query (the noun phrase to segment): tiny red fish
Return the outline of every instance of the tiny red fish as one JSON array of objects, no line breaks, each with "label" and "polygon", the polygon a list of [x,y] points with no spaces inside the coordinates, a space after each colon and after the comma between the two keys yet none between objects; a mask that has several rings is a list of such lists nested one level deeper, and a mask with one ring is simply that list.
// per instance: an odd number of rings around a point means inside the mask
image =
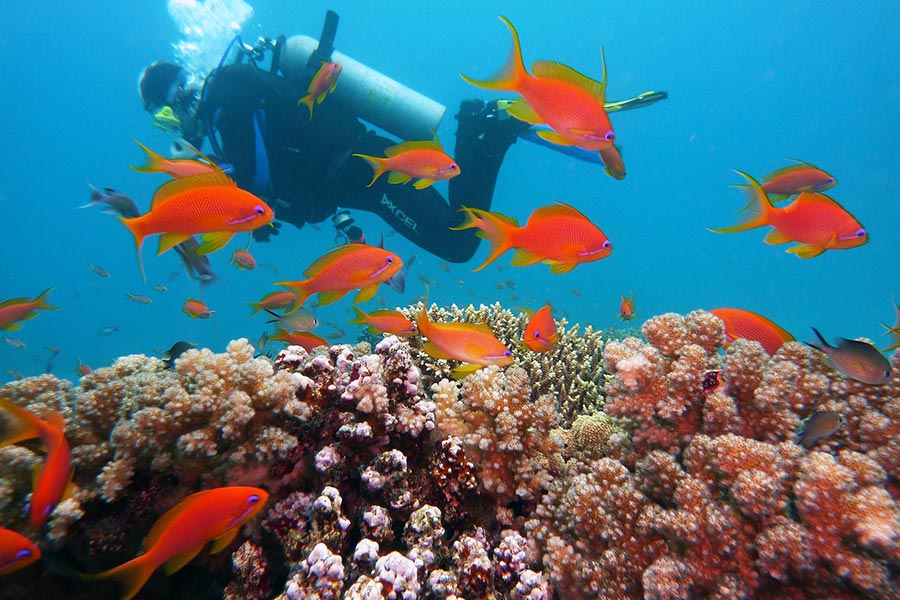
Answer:
[{"label": "tiny red fish", "polygon": [[725,326],[725,335],[728,343],[740,338],[758,341],[769,355],[773,355],[785,342],[795,340],[791,334],[767,318],[753,312],[740,309],[728,308],[721,308],[708,311],[722,320]]},{"label": "tiny red fish", "polygon": [[416,189],[423,189],[432,185],[435,180],[446,180],[457,176],[461,172],[457,163],[445,153],[436,136],[432,141],[408,141],[390,147],[385,150],[386,157],[382,158],[360,154],[353,154],[353,156],[363,158],[373,168],[373,178],[367,187],[371,187],[384,172],[390,172],[388,183],[405,183],[414,178],[419,179],[412,185]]},{"label": "tiny red fish", "polygon": [[551,306],[548,305],[543,307],[533,314],[526,326],[523,335],[523,344],[529,349],[535,352],[546,352],[552,350],[558,340],[558,336],[556,324],[551,312]]},{"label": "tiny red fish", "polygon": [[619,310],[619,318],[624,321],[630,321],[635,315],[635,308],[634,293],[632,290],[631,295],[627,298],[622,294]]},{"label": "tiny red fish", "polygon": [[252,315],[264,309],[276,310],[288,308],[296,302],[296,295],[288,291],[276,291],[268,294],[262,298],[259,302],[247,304],[254,308]]},{"label": "tiny red fish", "polygon": [[407,318],[404,314],[397,310],[391,309],[379,309],[367,314],[353,304],[352,308],[356,313],[356,318],[347,320],[351,323],[367,325],[369,333],[378,334],[386,333],[403,337],[409,337],[417,334],[417,328],[415,324]]},{"label": "tiny red fish", "polygon": [[783,208],[774,207],[760,184],[748,174],[736,171],[750,183],[751,201],[745,208],[746,216],[740,223],[730,227],[709,230],[718,233],[734,233],[765,226],[774,227],[763,240],[768,244],[800,243],[786,251],[802,258],[812,258],[828,250],[847,249],[863,245],[868,242],[868,233],[854,217],[831,198],[822,194],[803,192],[792,202]]},{"label": "tiny red fish", "polygon": [[183,306],[182,311],[190,317],[195,318],[206,319],[216,312],[208,308],[202,300],[187,298]]},{"label": "tiny red fish", "polygon": [[0,330],[5,330],[10,331],[18,329],[22,326],[21,322],[37,316],[37,310],[56,310],[60,308],[49,304],[46,297],[53,288],[48,288],[37,297],[33,299],[23,298],[13,298],[0,302]]},{"label": "tiny red fish", "polygon": [[310,295],[318,293],[318,302],[320,306],[329,304],[338,300],[351,290],[360,289],[354,301],[365,302],[374,297],[380,284],[385,282],[395,275],[404,264],[396,254],[374,246],[350,243],[340,246],[316,260],[304,273],[305,280],[277,282],[295,293],[296,301],[289,313],[301,306]]},{"label": "tiny red fish", "polygon": [[210,542],[209,552],[214,554],[226,548],[234,539],[243,525],[257,514],[266,504],[270,495],[262,488],[236,486],[211,489],[190,495],[165,513],[153,526],[144,540],[144,553],[117,567],[100,573],[81,576],[87,580],[113,579],[122,583],[122,600],[130,600],[143,586],[157,568],[165,564],[167,574],[172,574],[188,563]]},{"label": "tiny red fish", "polygon": [[255,258],[245,249],[235,249],[229,264],[233,264],[238,268],[242,270],[254,270],[257,265]]},{"label": "tiny red fish", "polygon": [[41,556],[41,551],[31,540],[14,531],[4,528],[0,528],[0,576],[20,570],[39,560]]},{"label": "tiny red fish", "polygon": [[298,106],[303,105],[309,109],[309,119],[312,120],[314,103],[319,104],[324,100],[328,93],[333,92],[337,85],[338,79],[342,71],[342,64],[338,62],[324,62],[317,71],[309,85],[307,90],[308,94],[300,99],[297,104]]},{"label": "tiny red fish", "polygon": [[65,423],[62,415],[54,411],[48,412],[46,420],[42,420],[20,405],[0,399],[0,410],[4,410],[9,417],[9,424],[0,443],[0,447],[14,444],[31,439],[41,439],[46,449],[46,458],[38,473],[30,500],[29,521],[33,527],[38,527],[46,521],[58,503],[62,500],[71,481],[73,471],[71,450],[64,434]]},{"label": "tiny red fish", "polygon": [[317,347],[322,346],[330,346],[330,343],[324,338],[308,331],[290,331],[282,329],[277,329],[274,333],[268,336],[268,340],[282,341],[290,345],[297,345],[302,347],[308,352]]}]

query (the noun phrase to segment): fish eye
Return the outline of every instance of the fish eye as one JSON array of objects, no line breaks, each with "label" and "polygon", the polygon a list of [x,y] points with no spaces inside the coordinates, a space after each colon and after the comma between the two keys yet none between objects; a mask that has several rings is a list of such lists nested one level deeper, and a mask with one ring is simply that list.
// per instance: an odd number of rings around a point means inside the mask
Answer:
[{"label": "fish eye", "polygon": [[19,560],[30,557],[34,554],[33,553],[30,549],[23,549],[18,552],[15,557],[17,561],[18,560]]},{"label": "fish eye", "polygon": [[836,180],[832,177],[830,177],[826,179],[826,183],[832,183]]},{"label": "fish eye", "polygon": [[456,163],[451,163],[449,166],[450,169],[453,170],[457,169],[458,167]]},{"label": "fish eye", "polygon": [[533,332],[533,336],[536,338],[540,338],[540,332],[536,330]]},{"label": "fish eye", "polygon": [[389,264],[390,264],[394,262],[392,256],[391,258],[390,256],[386,258],[386,262]]},{"label": "fish eye", "polygon": [[512,352],[511,351],[507,349],[504,353],[504,356],[507,357],[512,356]]},{"label": "fish eye", "polygon": [[256,206],[254,210],[254,212],[258,215],[262,215],[265,213],[265,209],[264,208],[260,206]]},{"label": "fish eye", "polygon": [[861,228],[857,230],[856,229],[855,235],[858,237],[862,237],[866,235],[867,233],[865,229]]},{"label": "fish eye", "polygon": [[249,504],[253,504],[257,503],[260,499],[260,495],[252,494],[254,495],[250,495],[247,499],[247,503]]},{"label": "fish eye", "polygon": [[606,140],[610,141],[614,139],[615,138],[615,134],[613,131],[609,131],[604,136]]},{"label": "fish eye", "polygon": [[610,240],[607,240],[603,242],[602,247],[603,248],[605,249],[610,247],[611,245],[612,244],[608,241]]}]

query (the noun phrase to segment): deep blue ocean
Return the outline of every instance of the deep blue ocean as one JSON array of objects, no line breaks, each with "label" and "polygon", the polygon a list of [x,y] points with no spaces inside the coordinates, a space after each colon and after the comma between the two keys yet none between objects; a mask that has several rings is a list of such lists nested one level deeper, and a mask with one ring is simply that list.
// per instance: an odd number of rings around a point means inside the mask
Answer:
[{"label": "deep blue ocean", "polygon": [[[609,100],[626,99],[648,90],[667,90],[669,99],[648,108],[611,115],[628,173],[624,182],[607,177],[599,167],[521,140],[510,149],[499,176],[492,209],[524,221],[534,208],[561,199],[589,216],[614,243],[612,256],[553,276],[546,265],[513,268],[508,254],[480,273],[470,272],[486,257],[486,243],[469,264],[449,266],[390,232],[376,216],[353,212],[371,241],[384,232],[386,246],[403,257],[418,254],[403,295],[384,286],[378,295],[387,306],[406,306],[424,293],[423,277],[430,281],[430,300],[443,304],[493,303],[536,309],[552,302],[556,316],[603,329],[622,326],[616,316],[621,295],[634,290],[638,318],[702,308],[735,307],[762,313],[802,339],[811,339],[813,325],[829,338],[865,336],[884,346],[883,323],[894,323],[894,295],[900,293],[900,133],[899,6],[895,1],[706,2],[343,2],[254,0],[252,17],[240,28],[245,41],[298,33],[318,37],[326,8],[340,13],[336,49],[448,106],[437,135],[452,152],[456,123],[453,117],[462,98],[503,96],[472,87],[458,73],[486,79],[503,64],[511,43],[509,32],[496,16],[504,14],[519,30],[525,63],[554,59],[599,80],[601,46],[606,50]],[[176,58],[173,46],[186,38],[165,1],[78,2],[56,1],[8,3],[0,24],[0,113],[5,131],[0,149],[0,261],[4,272],[0,298],[31,297],[52,286],[50,301],[63,309],[44,312],[6,335],[24,341],[24,350],[0,343],[0,380],[44,373],[52,347],[60,349],[53,372],[73,378],[77,357],[96,369],[127,353],[154,354],[181,338],[221,352],[229,340],[244,336],[254,341],[269,327],[245,305],[272,291],[277,280],[295,279],[335,242],[330,222],[300,230],[287,225],[271,243],[251,246],[260,268],[248,273],[228,264],[232,249],[246,245],[246,233],[210,258],[223,282],[211,285],[201,296],[215,313],[209,320],[190,319],[180,311],[186,297],[200,297],[198,282],[188,280],[174,251],[156,258],[154,238],[145,243],[146,285],[138,273],[132,237],[117,220],[94,209],[77,209],[88,201],[90,185],[115,188],[133,197],[144,211],[165,176],[136,173],[127,167],[145,161],[135,139],[165,153],[171,137],[153,128],[137,93],[138,75],[153,60]],[[868,245],[802,260],[762,241],[767,228],[724,236],[706,230],[733,224],[745,200],[735,168],[758,177],[788,164],[786,157],[801,158],[830,172],[840,183],[828,192],[870,231]],[[317,311],[320,333],[333,342],[353,342],[361,329],[348,323],[351,296]],[[126,299],[125,293],[147,294],[153,304],[141,305]],[[89,261],[112,273],[107,280],[86,268]],[[149,284],[166,284],[166,293],[151,291]],[[103,337],[98,332],[114,325],[119,332]]]}]

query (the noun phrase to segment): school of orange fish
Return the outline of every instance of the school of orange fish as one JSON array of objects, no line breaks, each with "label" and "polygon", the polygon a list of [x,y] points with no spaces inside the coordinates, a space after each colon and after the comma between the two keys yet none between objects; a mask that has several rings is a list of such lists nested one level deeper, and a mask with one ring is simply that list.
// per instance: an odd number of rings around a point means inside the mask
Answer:
[{"label": "school of orange fish", "polygon": [[[301,307],[314,294],[319,306],[335,302],[356,289],[351,323],[367,326],[370,333],[425,337],[424,350],[433,357],[461,362],[453,370],[454,377],[463,377],[486,365],[510,365],[515,357],[486,324],[432,322],[425,299],[414,323],[398,310],[384,309],[366,313],[354,304],[372,300],[380,284],[390,281],[404,266],[399,256],[381,247],[351,242],[327,252],[304,271],[302,280],[277,282],[287,291],[274,291],[252,305],[255,313],[265,309],[275,316],[276,332],[267,338],[312,348],[329,342],[310,332],[317,320]],[[275,213],[263,200],[240,188],[211,160],[197,152],[197,159],[166,159],[142,145],[149,163],[135,170],[166,173],[174,178],[155,191],[150,210],[142,215],[127,197],[107,189],[105,194],[93,188],[91,205],[106,205],[134,235],[139,268],[143,277],[142,246],[146,237],[159,234],[158,255],[176,247],[187,268],[203,282],[215,277],[205,256],[224,247],[234,234],[270,225]],[[605,109],[606,65],[599,83],[558,62],[536,61],[529,74],[523,64],[518,34],[512,24],[501,16],[513,36],[513,47],[505,66],[490,80],[463,79],[481,88],[515,93],[521,96],[505,108],[512,117],[547,128],[537,132],[546,141],[599,153],[608,175],[621,180],[626,174],[610,119]],[[810,259],[828,250],[850,249],[868,242],[868,231],[845,209],[823,192],[838,184],[835,178],[813,165],[800,161],[762,177],[762,183],[739,170],[749,197],[738,224],[710,231],[729,233],[770,226],[766,244],[796,243],[786,251]],[[210,541],[212,553],[227,547],[244,523],[262,509],[269,495],[259,488],[224,487],[193,494],[162,516],[146,537],[144,554],[118,567],[85,579],[111,578],[121,582],[126,600],[136,594],[153,571],[164,563],[169,574],[187,563]],[[573,206],[558,203],[536,209],[521,227],[515,217],[473,208],[463,208],[464,220],[457,230],[474,229],[489,242],[488,256],[475,272],[514,249],[511,265],[519,267],[545,262],[555,274],[566,273],[581,264],[601,260],[612,253],[611,243],[596,225]],[[14,404],[0,400],[0,407],[9,423],[0,447],[36,438],[46,446],[46,458],[36,478],[29,508],[30,524],[41,527],[66,493],[73,469],[62,417],[52,413],[43,420]],[[460,174],[460,166],[445,153],[436,139],[404,142],[387,149],[385,157],[355,155],[373,167],[373,182],[389,171],[389,183],[404,184],[414,179],[417,190]],[[844,339],[832,347],[816,329],[817,341],[808,344],[824,353],[835,368],[854,379],[874,386],[889,381],[891,364],[868,342]],[[727,339],[745,338],[759,342],[770,355],[793,336],[763,316],[733,307],[710,310],[724,322]],[[24,568],[40,558],[40,549],[22,535],[0,527],[0,575]],[[531,313],[518,352],[547,352],[557,341],[556,324],[549,305]],[[14,298],[0,303],[0,330],[14,330],[41,310],[58,309],[47,302],[48,289],[34,299]],[[306,107],[312,120],[314,104],[323,102],[339,82],[341,64],[324,63],[297,104]],[[806,424],[810,432],[832,431],[840,425],[839,414],[815,413]],[[191,318],[209,318],[214,312],[199,299],[188,298],[182,310]],[[241,269],[254,269],[257,263],[247,248],[235,250],[230,261]],[[622,296],[618,315],[624,322],[636,317],[634,292]],[[900,304],[894,325],[885,326],[894,341],[884,351],[900,348]],[[149,296],[128,294],[131,301],[150,303]],[[101,277],[110,276],[99,266],[88,266]],[[91,370],[79,362],[80,374]]]}]

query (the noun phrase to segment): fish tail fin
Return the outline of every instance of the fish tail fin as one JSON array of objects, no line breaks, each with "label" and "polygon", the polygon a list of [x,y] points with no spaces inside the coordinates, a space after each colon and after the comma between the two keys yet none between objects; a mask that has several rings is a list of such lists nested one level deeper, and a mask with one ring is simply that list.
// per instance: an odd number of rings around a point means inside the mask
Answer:
[{"label": "fish tail fin", "polygon": [[164,164],[166,159],[140,142],[136,140],[135,141],[145,153],[147,158],[147,162],[144,166],[136,167],[129,164],[129,168],[135,171],[147,173],[154,172],[161,172],[165,170]]},{"label": "fish tail fin", "polygon": [[91,191],[90,196],[90,201],[86,204],[82,205],[78,207],[80,209],[89,208],[97,205],[102,203],[103,196],[99,189],[92,185],[93,184],[88,184]]},{"label": "fish tail fin", "polygon": [[141,225],[141,217],[131,218],[121,217],[120,215],[119,219],[134,236],[137,254],[138,265],[140,273],[144,282],[146,283],[146,277],[142,259],[142,244],[147,234],[143,232]]},{"label": "fish tail fin", "polygon": [[827,354],[826,349],[833,348],[828,342],[816,328],[812,326],[812,329],[821,344],[821,346],[817,344],[809,342],[804,342],[809,346],[815,349]]},{"label": "fish tail fin", "polygon": [[388,159],[360,154],[354,154],[351,156],[359,157],[365,160],[373,170],[373,178],[367,187],[371,187],[375,182],[386,170],[385,164]]},{"label": "fish tail fin", "polygon": [[298,106],[302,105],[307,107],[309,111],[309,120],[311,121],[313,114],[313,107],[315,99],[311,94],[307,94],[307,95],[299,99],[297,103]]},{"label": "fish tail fin", "polygon": [[731,227],[721,228],[709,228],[709,230],[718,233],[731,233],[744,231],[770,224],[771,217],[774,209],[765,192],[757,181],[747,174],[740,171],[734,171],[749,181],[748,191],[750,198],[748,204],[739,211],[745,213],[741,221]]},{"label": "fish tail fin", "polygon": [[307,288],[308,280],[300,280],[298,281],[288,281],[276,282],[276,285],[280,285],[285,287],[295,294],[296,298],[295,302],[291,308],[282,314],[285,315],[295,312],[309,297],[312,293]]},{"label": "fish tail fin", "polygon": [[16,444],[22,441],[40,437],[40,429],[38,419],[26,409],[20,405],[9,401],[0,399],[0,411],[4,411],[8,418],[2,434],[0,437],[0,448],[7,446]]},{"label": "fish tail fin", "polygon": [[357,315],[352,319],[348,319],[348,323],[361,324],[368,324],[368,315],[357,306],[354,303],[351,307]]},{"label": "fish tail fin", "polygon": [[503,90],[518,90],[522,81],[528,76],[524,66],[518,33],[509,20],[504,17],[498,17],[506,24],[512,34],[513,42],[510,52],[503,67],[488,80],[475,80],[461,73],[461,77],[470,84],[486,89]]},{"label": "fish tail fin", "polygon": [[110,579],[118,582],[122,585],[121,592],[121,600],[129,600],[137,594],[155,570],[155,566],[147,562],[144,554],[115,568],[95,574],[80,574],[81,580],[90,581],[105,580]]},{"label": "fish tail fin", "polygon": [[473,270],[473,272],[480,271],[512,247],[512,231],[517,228],[512,223],[507,221],[503,215],[466,207],[460,209],[464,214],[464,221],[458,226],[450,228],[454,230],[462,230],[474,228],[480,229],[476,235],[488,240],[490,245],[488,256],[480,266]]},{"label": "fish tail fin", "polygon": [[35,300],[37,304],[35,308],[47,310],[57,310],[62,307],[50,305],[47,299],[48,294],[55,288],[51,287],[43,291]]}]

